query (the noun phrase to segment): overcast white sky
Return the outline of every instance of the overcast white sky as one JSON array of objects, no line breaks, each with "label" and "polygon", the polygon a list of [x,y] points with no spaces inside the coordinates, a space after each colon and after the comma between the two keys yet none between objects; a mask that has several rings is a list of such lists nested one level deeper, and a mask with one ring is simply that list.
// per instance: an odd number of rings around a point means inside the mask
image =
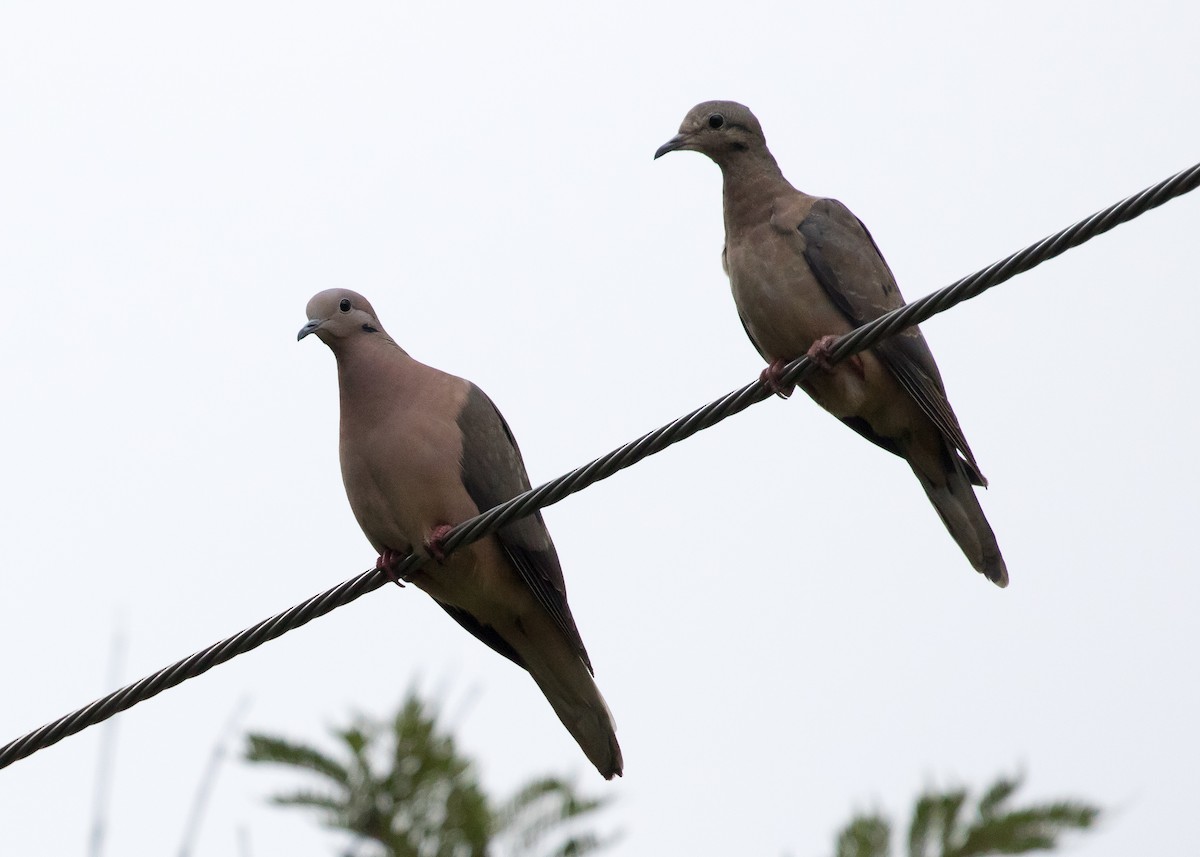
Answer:
[{"label": "overcast white sky", "polygon": [[[533,481],[543,482],[756,377],[762,364],[740,328],[722,270],[719,170],[694,153],[650,160],[696,101],[732,97],[754,108],[787,177],[804,190],[840,198],[867,223],[912,300],[1199,160],[1197,7],[1181,3],[840,3],[543,4],[10,2],[0,9],[0,287],[4,295],[0,633],[1,743],[106,693],[109,640],[120,623],[129,637],[128,682],[358,573],[375,559],[348,510],[337,469],[335,361],[317,341],[294,342],[310,295],[336,285],[366,293],[397,340],[419,359],[475,380],[498,402],[520,440]],[[576,772],[587,789],[617,797],[606,824],[626,834],[612,854],[824,855],[851,809],[877,806],[901,815],[921,785],[982,781],[1025,765],[1030,797],[1085,796],[1113,809],[1101,831],[1072,847],[1090,857],[1169,852],[1193,837],[1198,754],[1196,493],[1199,478],[1195,255],[1200,194],[1174,202],[925,325],[957,412],[992,486],[982,501],[1006,556],[1013,585],[1000,592],[969,568],[903,463],[858,438],[803,397],[769,402],[548,510],[576,616],[619,725],[627,776],[609,786],[598,779],[528,677],[463,632],[417,590],[389,587],[121,716],[106,853],[173,854],[211,746],[240,698],[252,698],[246,726],[315,740],[355,708],[384,715],[413,680],[440,696],[490,788],[501,792],[541,772]],[[19,855],[84,853],[101,729],[93,728],[0,772],[0,851]],[[229,761],[223,769],[194,855],[264,854],[331,855],[338,841],[301,815],[265,805],[271,791],[297,780]]]}]

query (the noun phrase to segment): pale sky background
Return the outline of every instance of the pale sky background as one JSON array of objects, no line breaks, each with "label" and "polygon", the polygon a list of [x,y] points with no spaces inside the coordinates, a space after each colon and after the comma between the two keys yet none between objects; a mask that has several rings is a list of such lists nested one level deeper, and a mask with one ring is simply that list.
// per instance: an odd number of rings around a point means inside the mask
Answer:
[{"label": "pale sky background", "polygon": [[[762,363],[741,331],[721,267],[720,171],[695,153],[650,160],[696,101],[738,99],[756,111],[787,177],[806,191],[840,198],[866,222],[912,300],[1200,160],[1198,6],[1185,3],[835,3],[545,4],[251,3],[13,3],[0,7],[0,287],[3,291],[3,446],[0,742],[7,742],[104,694],[111,637],[119,624],[130,639],[124,682],[143,676],[367,568],[375,559],[346,505],[337,462],[335,360],[318,341],[295,342],[309,296],[334,285],[366,293],[391,333],[417,358],[477,381],[506,413],[538,484],[756,378]],[[770,401],[547,511],[578,622],[619,725],[627,776],[608,785],[590,767],[528,677],[461,630],[416,589],[387,588],[120,716],[106,854],[174,854],[211,747],[241,697],[251,697],[246,726],[316,741],[353,709],[388,714],[413,680],[439,697],[490,788],[500,793],[541,772],[576,773],[585,789],[617,798],[599,826],[625,833],[612,857],[647,854],[828,856],[835,830],[855,808],[880,807],[902,817],[923,784],[982,783],[1024,765],[1030,798],[1085,796],[1111,809],[1100,833],[1073,840],[1069,852],[1093,857],[1172,852],[1193,840],[1200,760],[1195,486],[1199,480],[1195,262],[1200,195],[1193,193],[923,326],[991,488],[981,499],[1007,559],[1013,585],[1000,592],[971,570],[903,463],[870,445],[802,397]],[[102,728],[93,728],[0,772],[0,851],[18,856],[85,853]],[[300,780],[229,760],[222,769],[194,855],[332,855],[340,841],[300,813],[268,807],[267,795]]]}]

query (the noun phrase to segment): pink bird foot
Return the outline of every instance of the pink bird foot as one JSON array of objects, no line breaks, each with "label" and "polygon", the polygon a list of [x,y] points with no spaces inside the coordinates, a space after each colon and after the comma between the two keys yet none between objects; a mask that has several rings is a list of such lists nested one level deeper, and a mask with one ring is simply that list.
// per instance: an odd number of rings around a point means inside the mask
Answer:
[{"label": "pink bird foot", "polygon": [[778,359],[771,362],[760,374],[760,380],[767,385],[768,389],[776,395],[785,399],[789,398],[794,390],[794,384],[783,384],[781,378],[788,361],[782,359]]},{"label": "pink bird foot", "polygon": [[[808,350],[806,355],[816,366],[828,372],[833,371],[834,365],[831,360],[832,351],[834,346],[840,337],[833,335],[826,335],[815,341]],[[865,378],[865,370],[860,356],[856,354],[842,361],[861,378]]]},{"label": "pink bird foot", "polygon": [[838,338],[834,335],[826,335],[816,340],[807,351],[807,357],[820,368],[826,371],[832,371],[834,366],[831,360],[832,349]]},{"label": "pink bird foot", "polygon": [[443,563],[446,557],[443,545],[445,539],[453,528],[448,524],[441,524],[432,528],[425,540],[424,545],[426,550],[432,558],[439,563]]},{"label": "pink bird foot", "polygon": [[408,554],[390,549],[386,549],[383,554],[377,558],[376,569],[383,571],[387,580],[403,588],[404,584],[401,579],[396,568]]}]

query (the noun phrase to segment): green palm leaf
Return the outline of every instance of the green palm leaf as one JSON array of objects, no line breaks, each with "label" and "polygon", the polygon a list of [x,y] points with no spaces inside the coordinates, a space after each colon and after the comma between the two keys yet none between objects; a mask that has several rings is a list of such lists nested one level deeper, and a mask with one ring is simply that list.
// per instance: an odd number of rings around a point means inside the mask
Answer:
[{"label": "green palm leaf", "polygon": [[496,810],[481,786],[473,761],[460,752],[453,735],[439,727],[436,713],[411,689],[396,714],[386,721],[359,714],[347,726],[331,730],[337,746],[336,754],[283,738],[255,733],[248,736],[247,761],[287,765],[318,779],[323,787],[274,796],[274,804],[316,811],[324,824],[353,834],[357,841],[350,853],[364,857],[368,850],[391,857],[485,857],[497,836],[509,836],[515,855],[545,854],[549,857],[579,857],[594,853],[612,842],[582,828],[582,821],[607,804],[607,800],[583,796],[566,780],[553,777],[536,778]]}]

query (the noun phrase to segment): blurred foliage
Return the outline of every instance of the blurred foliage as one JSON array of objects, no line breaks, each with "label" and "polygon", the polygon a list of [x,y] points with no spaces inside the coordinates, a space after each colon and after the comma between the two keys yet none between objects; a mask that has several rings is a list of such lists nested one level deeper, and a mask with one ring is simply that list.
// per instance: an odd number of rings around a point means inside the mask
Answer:
[{"label": "blurred foliage", "polygon": [[251,732],[245,758],[250,762],[279,764],[303,771],[315,778],[318,786],[272,797],[274,804],[317,811],[325,826],[346,831],[356,837],[347,855],[386,857],[485,857],[496,847],[510,857],[584,857],[612,844],[613,837],[602,838],[583,824],[608,803],[608,799],[581,796],[571,781],[551,776],[537,777],[504,801],[493,801],[482,788],[473,761],[458,750],[454,737],[438,725],[436,712],[411,689],[391,721],[356,715],[348,727],[330,730],[338,745],[334,753],[279,737]]},{"label": "blurred foliage", "polygon": [[[1092,830],[1100,815],[1100,808],[1084,802],[1067,800],[1012,808],[1010,801],[1023,782],[1022,776],[1008,778],[1001,776],[983,794],[970,811],[966,811],[969,796],[966,789],[956,788],[940,792],[927,791],[919,797],[914,808],[908,834],[908,857],[983,857],[987,855],[1016,854],[1055,850],[1062,834],[1074,830]],[[890,857],[891,823],[879,813],[864,813],[855,816],[838,834],[835,846],[835,857]]]},{"label": "blurred foliage", "polygon": [[836,857],[886,857],[889,853],[889,846],[891,827],[887,819],[879,815],[865,814],[856,816],[839,834],[836,843]]}]

